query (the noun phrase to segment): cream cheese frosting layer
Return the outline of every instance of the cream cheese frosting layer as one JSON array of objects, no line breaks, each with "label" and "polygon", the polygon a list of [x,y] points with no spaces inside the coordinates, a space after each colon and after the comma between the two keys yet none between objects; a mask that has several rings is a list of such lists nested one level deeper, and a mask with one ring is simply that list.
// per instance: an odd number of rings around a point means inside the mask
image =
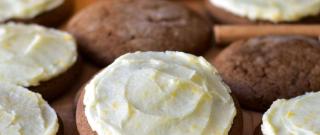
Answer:
[{"label": "cream cheese frosting layer", "polygon": [[40,95],[32,92],[22,87],[6,83],[1,82],[0,85],[0,135],[56,135],[59,127],[56,113]]},{"label": "cream cheese frosting layer", "polygon": [[63,4],[64,0],[0,0],[0,22],[10,19],[31,19],[42,13],[49,11]]},{"label": "cream cheese frosting layer", "polygon": [[224,9],[237,15],[241,16],[246,17],[252,20],[265,20],[273,22],[285,22],[296,21],[305,17],[318,15],[320,12],[320,0],[210,0],[210,2],[216,6]]},{"label": "cream cheese frosting layer", "polygon": [[289,100],[281,99],[274,102],[271,107],[263,116],[263,121],[262,130],[264,135],[320,135],[320,106],[319,108],[320,102],[320,92],[315,93],[308,93],[302,96],[297,97]]},{"label": "cream cheese frosting layer", "polygon": [[216,70],[203,58],[180,52],[171,52],[142,52],[130,53],[122,56],[113,63],[98,74],[86,85],[84,97],[85,113],[90,126],[95,131],[100,135],[214,135],[227,135],[230,129],[236,114],[236,109],[228,87],[223,83]]},{"label": "cream cheese frosting layer", "polygon": [[70,34],[63,32],[57,30],[49,29],[36,25],[29,25],[10,23],[8,24],[0,25],[0,81],[10,82],[11,83],[27,87],[32,86],[37,86],[41,81],[45,81],[50,79],[64,72],[76,62],[77,56],[75,40],[73,38]]}]

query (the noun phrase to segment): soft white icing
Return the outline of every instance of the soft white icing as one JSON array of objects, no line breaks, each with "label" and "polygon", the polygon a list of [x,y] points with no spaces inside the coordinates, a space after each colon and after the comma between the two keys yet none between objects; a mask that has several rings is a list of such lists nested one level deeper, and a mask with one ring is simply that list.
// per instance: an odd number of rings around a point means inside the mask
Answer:
[{"label": "soft white icing", "polygon": [[84,102],[85,108],[85,114],[92,129],[100,135],[227,135],[230,129],[236,114],[236,109],[228,87],[223,83],[216,70],[203,58],[180,52],[171,52],[141,52],[131,53],[124,55],[119,58],[112,64],[103,70],[93,78],[85,88]]},{"label": "soft white icing", "polygon": [[37,86],[41,81],[45,81],[50,79],[64,72],[76,62],[77,56],[76,46],[75,41],[72,36],[67,33],[63,32],[57,30],[49,29],[36,25],[28,25],[20,24],[11,23],[7,24],[0,25],[0,81],[10,82],[11,83],[27,87],[32,86]]},{"label": "soft white icing", "polygon": [[14,85],[7,83],[0,82],[0,135],[56,135],[59,127],[58,122],[57,116],[54,110],[50,107],[46,101],[44,101],[40,95],[32,92],[22,87]]},{"label": "soft white icing", "polygon": [[263,116],[263,121],[262,130],[264,135],[320,135],[320,92],[315,93],[308,93],[302,96],[297,97],[289,100],[281,99],[274,102],[271,107]]},{"label": "soft white icing", "polygon": [[318,15],[320,12],[320,0],[210,0],[212,4],[213,4],[218,7],[222,8],[228,11],[240,16],[247,17],[252,20],[265,20],[274,22],[291,21],[296,21],[304,17]]},{"label": "soft white icing", "polygon": [[0,0],[0,22],[3,21],[10,19],[31,19],[42,13],[53,9],[63,4],[64,0]]}]

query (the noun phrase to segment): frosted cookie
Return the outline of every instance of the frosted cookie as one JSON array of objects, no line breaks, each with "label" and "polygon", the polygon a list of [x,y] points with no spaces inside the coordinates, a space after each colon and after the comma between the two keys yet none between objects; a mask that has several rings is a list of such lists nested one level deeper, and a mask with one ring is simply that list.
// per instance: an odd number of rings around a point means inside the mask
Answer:
[{"label": "frosted cookie", "polygon": [[57,114],[41,96],[41,95],[32,92],[25,88],[7,83],[0,82],[0,134],[3,135],[62,135],[62,125],[59,125],[58,120]]},{"label": "frosted cookie", "polygon": [[261,127],[263,135],[320,135],[320,106],[319,108],[320,102],[320,91],[315,93],[308,93],[302,96],[287,100],[285,99],[280,99],[274,102],[267,112],[263,116],[263,123]]},{"label": "frosted cookie", "polygon": [[235,42],[221,52],[217,57],[212,60],[217,69],[221,74],[224,80],[230,87],[239,100],[241,105],[246,108],[260,111],[264,111],[269,108],[273,101],[280,98],[290,98],[305,94],[307,92],[320,90],[320,42],[317,40],[312,38],[300,36],[264,36]]},{"label": "frosted cookie", "polygon": [[222,81],[215,69],[203,58],[180,52],[172,52],[140,52],[125,54],[95,76],[85,87],[77,106],[77,126],[81,135],[181,135],[193,135],[197,134],[202,135],[237,135],[242,132],[242,124],[241,113],[237,112],[237,108],[230,94],[230,90]]},{"label": "frosted cookie", "polygon": [[79,44],[80,51],[82,51],[86,56],[99,65],[105,66],[111,63],[118,57],[128,52],[143,51],[165,51],[167,50],[187,52],[195,54],[200,54],[206,50],[207,50],[210,45],[212,30],[210,23],[192,10],[182,5],[175,2],[163,0],[105,0],[101,0],[89,6],[73,17],[69,22],[66,29],[75,36]]},{"label": "frosted cookie", "polygon": [[261,22],[266,23],[278,23],[282,22],[291,23],[295,22],[306,23],[320,23],[320,0],[207,0],[207,6],[209,10],[212,14],[215,19],[221,23],[242,23],[244,24]]},{"label": "frosted cookie", "polygon": [[36,23],[49,26],[56,26],[58,25],[68,17],[71,13],[73,9],[73,0],[1,0],[0,3],[0,22],[15,21],[29,23]]},{"label": "frosted cookie", "polygon": [[77,52],[75,40],[73,38],[70,34],[60,31],[52,29],[48,29],[37,25],[29,25],[11,23],[0,25],[0,81],[10,83],[29,88],[42,94],[45,99],[52,99],[62,92],[66,91],[71,84],[75,81],[75,75],[79,69],[79,64],[76,64],[77,58]]}]

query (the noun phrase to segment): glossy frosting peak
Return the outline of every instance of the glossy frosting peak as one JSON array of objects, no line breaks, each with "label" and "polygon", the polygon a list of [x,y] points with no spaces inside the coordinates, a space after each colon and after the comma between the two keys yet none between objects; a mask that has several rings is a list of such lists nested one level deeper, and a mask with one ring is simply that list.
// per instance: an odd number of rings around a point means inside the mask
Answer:
[{"label": "glossy frosting peak", "polygon": [[85,114],[92,129],[100,135],[214,135],[227,135],[230,129],[236,114],[236,109],[228,87],[223,83],[216,70],[203,58],[179,52],[137,52],[124,55],[119,58],[112,64],[95,76],[85,88],[84,102],[85,108]]},{"label": "glossy frosting peak", "polygon": [[315,93],[308,93],[302,96],[297,97],[289,100],[281,99],[274,102],[271,107],[263,116],[263,121],[262,130],[264,135],[320,135],[320,106],[319,108],[320,102],[320,92]]},{"label": "glossy frosting peak", "polygon": [[2,83],[1,81],[0,86],[0,135],[56,135],[59,127],[58,122],[57,116],[54,110],[50,107],[46,101],[44,101],[40,95],[32,92],[22,87],[14,85],[7,83]]},{"label": "glossy frosting peak", "polygon": [[246,17],[252,20],[265,20],[273,22],[280,22],[287,21],[285,22],[296,21],[305,17],[319,15],[320,11],[320,0],[210,0],[212,4],[213,4],[218,7],[222,8],[228,11],[240,16]]}]

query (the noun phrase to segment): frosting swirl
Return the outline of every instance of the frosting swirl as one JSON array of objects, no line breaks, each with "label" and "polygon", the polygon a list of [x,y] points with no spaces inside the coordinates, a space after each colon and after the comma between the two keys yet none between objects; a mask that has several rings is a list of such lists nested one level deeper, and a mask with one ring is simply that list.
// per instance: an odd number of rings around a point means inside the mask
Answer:
[{"label": "frosting swirl", "polygon": [[32,92],[22,87],[14,85],[7,83],[0,82],[0,135],[55,135],[57,132],[59,127],[58,122],[57,116],[54,110],[50,107],[46,101],[44,101],[40,95]]},{"label": "frosting swirl", "polygon": [[0,3],[0,22],[7,21],[5,20],[12,19],[31,19],[42,13],[53,9],[63,4],[64,0],[1,0]]},{"label": "frosting swirl", "polygon": [[0,81],[8,82],[26,87],[33,86],[37,86],[41,81],[45,81],[50,79],[64,72],[76,62],[77,56],[76,46],[75,41],[71,35],[57,30],[52,29],[48,29],[37,25],[28,25],[20,24],[10,23],[8,24],[0,25]]},{"label": "frosting swirl", "polygon": [[224,9],[237,15],[247,17],[252,20],[265,20],[273,22],[292,21],[296,21],[302,18],[309,16],[314,16],[319,14],[320,12],[320,0],[210,0],[212,4],[216,6]]},{"label": "frosting swirl", "polygon": [[274,102],[271,107],[263,116],[263,121],[262,130],[264,135],[319,135],[320,133],[320,106],[319,108],[320,102],[320,92],[315,93],[308,93],[302,96],[297,97],[289,100],[281,99]]},{"label": "frosting swirl", "polygon": [[214,68],[203,58],[179,52],[171,52],[139,52],[127,54],[120,57],[112,64],[95,76],[85,88],[84,102],[85,108],[85,114],[92,129],[100,135],[167,135],[171,134],[176,135],[227,135],[230,129],[236,114],[236,109],[228,87],[224,84]]}]

